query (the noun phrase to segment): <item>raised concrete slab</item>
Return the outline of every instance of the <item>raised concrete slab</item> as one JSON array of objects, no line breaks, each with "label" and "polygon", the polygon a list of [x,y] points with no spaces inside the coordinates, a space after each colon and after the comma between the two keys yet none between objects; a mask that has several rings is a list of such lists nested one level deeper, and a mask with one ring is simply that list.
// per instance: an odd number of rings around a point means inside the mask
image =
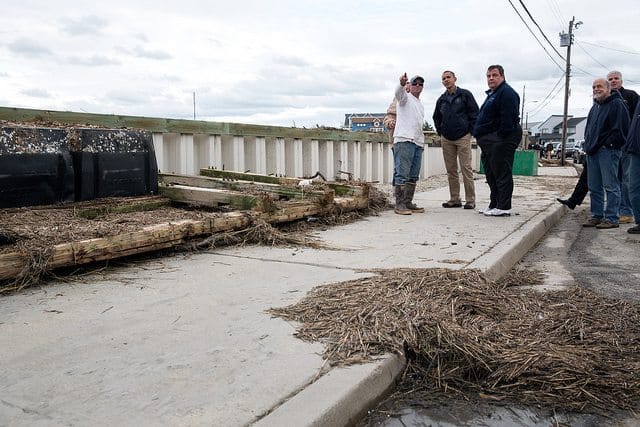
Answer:
[{"label": "raised concrete slab", "polygon": [[[364,277],[371,268],[421,267],[480,268],[497,275],[507,270],[566,209],[554,201],[576,181],[553,177],[551,181],[534,177],[518,178],[514,195],[514,215],[507,218],[487,218],[471,210],[441,208],[448,195],[447,188],[417,194],[417,203],[428,208],[425,214],[402,216],[387,212],[357,222],[315,233],[332,249],[247,247],[154,259],[43,287],[0,298],[0,425],[211,425],[242,426],[258,422],[262,425],[280,425],[288,419],[291,425],[344,425],[363,412],[386,391],[403,365],[397,357],[344,369],[332,368],[322,360],[322,345],[302,342],[293,336],[295,325],[266,314],[268,308],[288,305],[302,298],[313,286]],[[487,205],[488,189],[482,180],[476,181],[479,207]]]},{"label": "raised concrete slab", "polygon": [[546,176],[569,177],[577,177],[578,173],[573,165],[572,161],[567,161],[566,166],[548,167],[543,167],[538,169],[538,176]]}]

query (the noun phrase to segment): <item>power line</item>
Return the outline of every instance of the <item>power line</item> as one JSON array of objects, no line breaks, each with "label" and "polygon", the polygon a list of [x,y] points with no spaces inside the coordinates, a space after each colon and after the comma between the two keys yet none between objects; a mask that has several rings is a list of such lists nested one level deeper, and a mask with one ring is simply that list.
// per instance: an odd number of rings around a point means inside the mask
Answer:
[{"label": "power line", "polygon": [[563,27],[566,20],[563,18],[559,7],[556,1],[554,0],[547,0],[548,5],[549,3],[549,8],[558,20],[560,27]]},{"label": "power line", "polygon": [[528,15],[531,20],[536,26],[544,38],[549,44],[556,53],[561,59],[566,61],[566,60],[560,53],[556,48],[550,41],[542,29],[533,17],[524,3],[523,0],[519,0],[519,2],[522,6]]},{"label": "power line", "polygon": [[[595,78],[595,77],[599,77],[599,76],[585,70],[579,67],[574,64],[572,64],[573,68],[576,70],[577,70],[586,75],[588,75]],[[605,68],[607,68],[606,66]]]},{"label": "power line", "polygon": [[604,68],[608,70],[608,67],[600,62],[594,57],[585,49],[582,47],[581,43],[580,43],[576,41],[576,43],[581,50],[586,54],[595,62]]},{"label": "power line", "polygon": [[[581,43],[598,47],[608,50],[624,53],[636,55],[640,55],[640,52],[636,52],[623,50],[612,48],[597,44],[584,41],[581,41]],[[609,71],[609,67],[603,64],[598,61],[591,55],[578,43],[577,43],[580,48],[584,50],[587,55],[591,57],[594,61]],[[598,77],[577,67],[576,68],[582,72],[589,75],[593,77]],[[634,83],[638,83],[638,81],[627,79],[625,79],[625,82]]]},{"label": "power line", "polygon": [[594,46],[613,51],[635,55],[640,55],[640,52],[630,51],[618,49],[613,48],[597,44],[584,41],[582,41],[582,43]]},{"label": "power line", "polygon": [[514,10],[534,38],[557,67],[564,72],[564,71],[563,67],[559,65],[556,61],[543,45],[533,32],[527,23],[519,12],[514,5],[511,0],[508,0]]},{"label": "power line", "polygon": [[[560,77],[556,83],[546,96],[530,113],[532,116],[538,113],[549,104],[549,102],[555,98],[558,94],[562,88],[562,86],[559,86],[565,76],[564,72]],[[556,93],[554,95],[554,90]],[[556,87],[558,90],[556,91]]]}]

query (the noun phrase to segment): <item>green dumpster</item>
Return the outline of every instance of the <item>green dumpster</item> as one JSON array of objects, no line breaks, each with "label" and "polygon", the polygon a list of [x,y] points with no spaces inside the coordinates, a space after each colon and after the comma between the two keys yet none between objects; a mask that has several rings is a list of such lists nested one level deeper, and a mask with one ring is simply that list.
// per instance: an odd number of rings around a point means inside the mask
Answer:
[{"label": "green dumpster", "polygon": [[[516,150],[514,158],[512,174],[514,175],[535,176],[538,174],[538,164],[539,152],[534,150]],[[480,168],[479,173],[484,174],[484,166],[482,162],[480,162]]]}]

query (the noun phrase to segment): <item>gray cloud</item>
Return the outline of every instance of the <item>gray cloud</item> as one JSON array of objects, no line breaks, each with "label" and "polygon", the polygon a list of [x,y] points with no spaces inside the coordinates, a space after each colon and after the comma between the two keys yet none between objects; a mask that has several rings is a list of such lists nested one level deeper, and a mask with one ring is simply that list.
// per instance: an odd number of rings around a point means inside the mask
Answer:
[{"label": "gray cloud", "polygon": [[308,67],[312,65],[309,62],[303,58],[296,56],[276,56],[272,58],[272,62],[281,66],[302,67]]},{"label": "gray cloud", "polygon": [[28,96],[36,98],[50,98],[51,94],[47,91],[44,89],[39,89],[35,88],[33,89],[27,89],[22,91],[21,93]]},{"label": "gray cloud", "polygon": [[132,54],[137,57],[141,58],[161,60],[171,59],[172,55],[167,52],[159,50],[151,50],[138,46],[133,49]]},{"label": "gray cloud", "polygon": [[122,104],[128,106],[147,103],[150,102],[151,98],[150,94],[137,91],[121,90],[112,90],[105,94],[103,101],[116,104]]},{"label": "gray cloud", "polygon": [[120,65],[121,61],[113,58],[101,55],[93,55],[88,57],[74,56],[68,58],[68,62],[73,65],[77,65],[93,67],[111,65]]},{"label": "gray cloud", "polygon": [[108,26],[108,22],[104,19],[95,15],[88,15],[75,19],[66,19],[63,24],[62,30],[67,33],[74,36],[92,34],[99,34],[102,30]]},{"label": "gray cloud", "polygon": [[7,45],[10,51],[15,54],[28,57],[38,57],[47,56],[52,53],[48,47],[41,43],[35,40],[24,37],[12,41]]},{"label": "gray cloud", "polygon": [[143,33],[137,33],[133,36],[137,39],[143,42],[148,42],[149,40],[147,35]]},{"label": "gray cloud", "polygon": [[[531,122],[562,111],[563,86],[546,108],[533,115],[564,72],[564,60],[557,59],[561,67],[554,65],[509,6],[486,9],[486,5],[468,0],[444,4],[406,0],[399,4],[382,0],[326,0],[322,2],[279,1],[270,3],[253,0],[234,2],[163,2],[161,7],[148,0],[87,3],[79,8],[66,1],[55,4],[41,0],[26,0],[6,3],[0,49],[7,57],[1,68],[9,74],[0,79],[8,103],[44,108],[82,109],[86,111],[176,118],[193,116],[192,91],[197,91],[197,117],[222,118],[233,121],[290,125],[293,118],[298,125],[341,123],[348,112],[383,112],[389,104],[400,73],[423,74],[426,83],[421,99],[429,120],[438,96],[444,91],[439,77],[444,69],[455,70],[460,85],[473,93],[479,104],[485,99],[487,64],[498,63],[505,67],[507,80],[520,94],[526,84],[526,107]],[[604,75],[606,66],[623,72],[626,88],[640,89],[640,67],[637,46],[638,34],[630,15],[635,3],[623,0],[616,9],[602,9],[596,0],[566,0],[561,7],[586,23],[575,32],[576,44],[584,40],[585,53],[577,44],[572,51],[570,114],[577,115],[590,107],[591,83],[595,75]],[[558,47],[558,31],[566,31],[567,24],[541,3],[528,5],[557,49],[565,55],[566,49]],[[42,80],[55,97],[37,99],[38,92],[19,90],[42,87]],[[626,10],[626,19],[621,19],[615,10]],[[599,25],[603,22],[615,22],[614,26]],[[114,87],[119,91],[104,93]]]},{"label": "gray cloud", "polygon": [[133,48],[119,46],[115,49],[122,53],[133,57],[146,59],[161,60],[168,60],[174,58],[171,54],[166,51],[159,50],[155,50],[147,49],[141,46],[136,46]]}]

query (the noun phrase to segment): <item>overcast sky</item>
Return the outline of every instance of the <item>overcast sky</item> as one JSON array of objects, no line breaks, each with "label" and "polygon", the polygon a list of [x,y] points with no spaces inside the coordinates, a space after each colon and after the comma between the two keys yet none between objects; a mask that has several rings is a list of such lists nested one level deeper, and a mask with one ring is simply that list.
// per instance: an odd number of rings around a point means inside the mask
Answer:
[{"label": "overcast sky", "polygon": [[[552,48],[566,58],[566,48],[559,46],[559,32],[567,32],[571,18],[584,22],[574,32],[569,115],[585,116],[591,105],[591,82],[613,68],[622,71],[625,87],[640,90],[640,9],[636,0],[621,0],[609,3],[589,0],[511,0],[548,53],[537,42],[507,0],[441,2],[377,0],[202,0],[163,1],[113,0],[100,2],[20,0],[4,2],[0,22],[0,106],[139,116],[192,119],[195,109],[196,119],[284,126],[341,126],[345,113],[385,112],[401,73],[420,74],[427,80],[422,98],[429,123],[437,97],[443,90],[439,79],[442,71],[449,68],[458,74],[458,85],[472,91],[480,105],[485,98],[487,65],[503,64],[507,80],[521,95],[526,84],[525,107],[530,123],[563,112],[565,62]],[[549,44],[523,9],[522,2],[554,46]]]}]

